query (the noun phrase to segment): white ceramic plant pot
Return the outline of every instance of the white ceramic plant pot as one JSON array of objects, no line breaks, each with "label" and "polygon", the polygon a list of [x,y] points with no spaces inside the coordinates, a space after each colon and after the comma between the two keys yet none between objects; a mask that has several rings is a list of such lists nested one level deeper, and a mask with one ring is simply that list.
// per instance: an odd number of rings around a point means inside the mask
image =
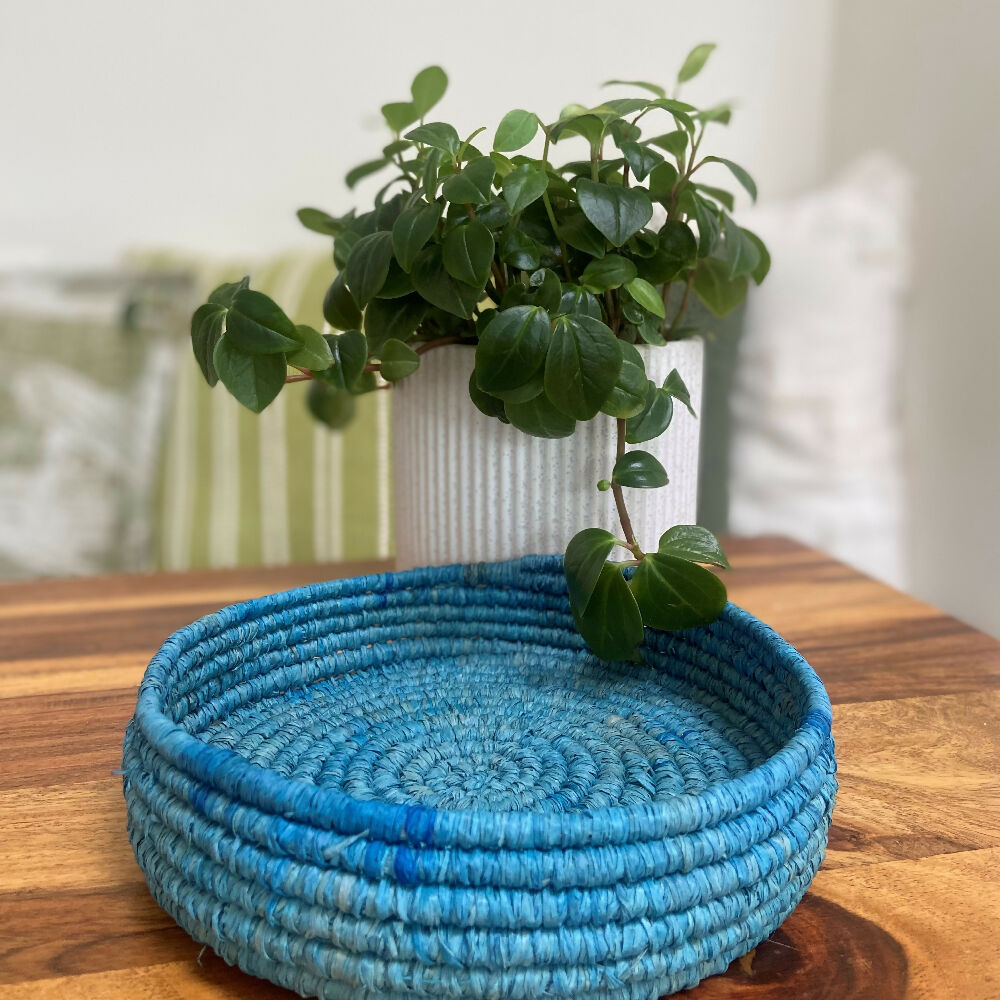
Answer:
[{"label": "white ceramic plant pot", "polygon": [[[615,459],[616,421],[603,415],[578,425],[573,436],[557,440],[531,437],[479,412],[468,397],[468,381],[474,365],[474,349],[457,345],[436,349],[424,355],[419,373],[395,386],[392,393],[393,479],[397,568],[405,569],[426,565],[498,560],[533,553],[561,553],[574,533],[586,527],[604,527],[621,535],[612,494],[597,491],[596,482],[610,475]],[[675,402],[672,423],[659,438],[635,446],[658,457],[671,479],[665,488],[626,490],[629,510],[639,544],[655,548],[660,533],[676,523],[695,524],[698,480],[699,422]],[[700,413],[703,375],[703,342],[692,338],[659,348],[641,347],[648,377],[658,384],[676,367],[690,392],[695,413]]]}]

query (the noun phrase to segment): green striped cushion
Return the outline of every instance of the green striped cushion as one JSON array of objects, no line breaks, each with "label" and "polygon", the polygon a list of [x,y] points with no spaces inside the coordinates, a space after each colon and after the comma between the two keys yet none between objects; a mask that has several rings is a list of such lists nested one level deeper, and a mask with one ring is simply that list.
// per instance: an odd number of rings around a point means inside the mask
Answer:
[{"label": "green striped cushion", "polygon": [[[179,365],[163,455],[156,522],[156,558],[161,569],[179,569],[388,557],[392,550],[389,469],[389,392],[376,392],[358,399],[357,417],[345,431],[333,432],[313,420],[304,406],[308,383],[290,384],[260,416],[250,413],[233,400],[220,384],[213,391],[204,383],[189,348],[185,348]],[[274,297],[296,321],[322,328],[321,301],[335,271],[328,255],[287,254],[262,264],[237,261],[197,265],[197,283],[201,292],[250,272],[254,287]]]}]

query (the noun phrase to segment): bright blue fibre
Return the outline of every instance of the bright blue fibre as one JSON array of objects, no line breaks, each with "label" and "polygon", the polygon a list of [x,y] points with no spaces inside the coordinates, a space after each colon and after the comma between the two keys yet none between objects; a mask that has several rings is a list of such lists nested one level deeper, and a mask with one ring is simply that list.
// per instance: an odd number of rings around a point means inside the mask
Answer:
[{"label": "bright blue fibre", "polygon": [[228,607],[171,635],[149,665],[125,739],[123,771],[131,843],[155,899],[189,934],[247,972],[324,1000],[401,1000],[418,996],[462,1000],[654,1000],[724,969],[774,931],[803,897],[823,857],[837,785],[829,697],[803,657],[769,628],[732,604],[712,626],[670,634],[647,630],[640,663],[603,663],[590,654],[572,624],[560,556],[532,556],[510,562],[439,567],[318,584]]}]

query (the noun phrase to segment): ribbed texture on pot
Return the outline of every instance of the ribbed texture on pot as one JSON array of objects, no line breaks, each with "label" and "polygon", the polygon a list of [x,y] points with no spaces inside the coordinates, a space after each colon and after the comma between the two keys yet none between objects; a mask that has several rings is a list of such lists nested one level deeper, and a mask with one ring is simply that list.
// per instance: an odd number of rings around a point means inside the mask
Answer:
[{"label": "ribbed texture on pot", "polygon": [[[614,463],[616,440],[615,420],[603,415],[579,425],[571,438],[552,440],[531,437],[478,412],[468,396],[468,381],[475,362],[472,347],[448,346],[425,354],[418,374],[393,389],[393,472],[397,566],[402,570],[416,566],[506,559],[534,552],[561,553],[574,532],[586,527],[603,527],[620,533],[612,495],[595,489],[598,479],[609,477]],[[628,491],[628,508],[640,543],[654,548],[660,533],[675,524],[696,522],[699,422],[676,402],[671,426],[658,439],[629,447],[648,451],[662,462],[671,480],[667,488]],[[701,412],[703,349],[701,340],[685,340],[660,348],[641,347],[648,376],[658,384],[676,367],[689,389],[696,414]]]}]

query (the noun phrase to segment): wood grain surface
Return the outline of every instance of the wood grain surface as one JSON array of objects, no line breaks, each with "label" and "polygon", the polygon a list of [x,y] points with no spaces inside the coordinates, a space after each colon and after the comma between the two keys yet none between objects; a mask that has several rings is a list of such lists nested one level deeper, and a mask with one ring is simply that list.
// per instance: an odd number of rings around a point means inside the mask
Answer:
[{"label": "wood grain surface", "polygon": [[[697,1000],[732,998],[816,1000],[900,1000],[904,998],[1000,1000],[1000,763],[1000,643],[924,605],[799,545],[773,538],[729,542],[734,569],[727,576],[732,599],[771,624],[801,650],[824,678],[834,703],[841,788],[826,862],[805,900],[781,928],[749,956],[684,996]],[[151,900],[128,844],[118,767],[123,733],[146,662],[168,633],[197,617],[231,602],[320,579],[386,569],[387,565],[336,565],[38,582],[0,587],[0,1000],[123,1000],[131,997],[170,1000],[291,1000],[292,994],[230,968],[189,939]]]}]

